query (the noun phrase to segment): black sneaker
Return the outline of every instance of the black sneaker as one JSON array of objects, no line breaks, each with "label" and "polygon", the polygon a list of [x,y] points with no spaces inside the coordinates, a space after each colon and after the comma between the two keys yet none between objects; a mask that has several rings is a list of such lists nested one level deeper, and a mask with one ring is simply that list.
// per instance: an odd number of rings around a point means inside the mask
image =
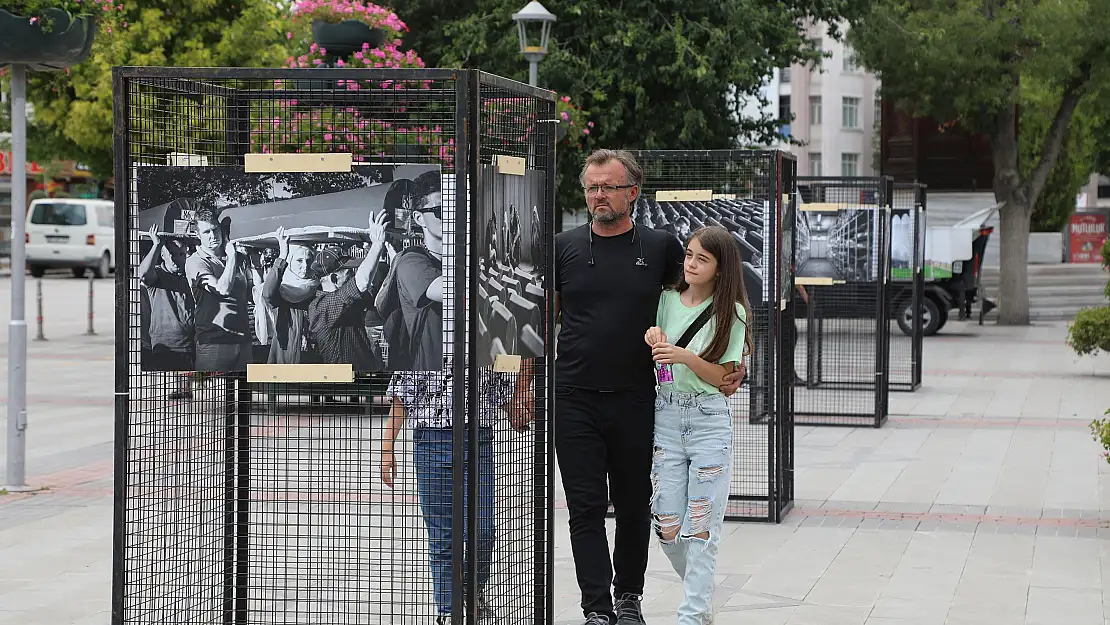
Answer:
[{"label": "black sneaker", "polygon": [[453,620],[451,614],[439,614],[436,618],[436,625],[453,625]]},{"label": "black sneaker", "polygon": [[615,603],[615,610],[617,617],[617,625],[643,625],[645,621],[642,614],[641,603],[641,596],[630,593],[626,593]]},{"label": "black sneaker", "polygon": [[610,618],[606,615],[593,612],[588,615],[584,625],[610,625]]}]

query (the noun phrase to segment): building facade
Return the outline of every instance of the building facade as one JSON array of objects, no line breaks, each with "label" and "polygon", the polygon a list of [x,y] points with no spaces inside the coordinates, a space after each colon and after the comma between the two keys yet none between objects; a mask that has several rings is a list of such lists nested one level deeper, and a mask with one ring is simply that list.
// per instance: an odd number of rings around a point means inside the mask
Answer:
[{"label": "building facade", "polygon": [[783,120],[782,133],[792,137],[803,145],[776,142],[767,146],[789,150],[797,157],[799,174],[818,176],[873,176],[879,171],[879,131],[881,107],[878,94],[880,82],[878,78],[858,65],[849,46],[826,36],[823,27],[815,27],[810,30],[811,39],[820,44],[821,49],[830,55],[816,64],[803,65],[797,64],[776,71],[765,83],[764,94],[769,103],[763,110],[756,102],[746,102],[742,114],[753,117],[766,113]]}]

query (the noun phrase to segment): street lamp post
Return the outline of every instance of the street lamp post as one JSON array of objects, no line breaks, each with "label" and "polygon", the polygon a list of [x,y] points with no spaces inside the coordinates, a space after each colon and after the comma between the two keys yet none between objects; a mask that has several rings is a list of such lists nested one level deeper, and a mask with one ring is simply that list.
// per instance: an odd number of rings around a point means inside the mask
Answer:
[{"label": "street lamp post", "polygon": [[[556,20],[556,16],[552,14],[537,1],[533,0],[522,9],[513,15],[512,19],[517,23],[521,53],[529,61],[529,84],[537,87],[538,79],[538,64],[547,53],[547,48],[551,26]],[[534,40],[536,35],[529,36],[529,30],[534,31],[537,25],[539,28],[538,41]]]}]

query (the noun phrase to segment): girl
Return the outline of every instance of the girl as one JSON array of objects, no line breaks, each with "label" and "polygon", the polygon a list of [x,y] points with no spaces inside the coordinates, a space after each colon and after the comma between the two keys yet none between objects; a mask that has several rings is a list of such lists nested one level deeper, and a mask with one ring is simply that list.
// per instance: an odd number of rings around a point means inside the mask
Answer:
[{"label": "girl", "polygon": [[300,363],[302,359],[307,310],[310,302],[316,297],[320,287],[319,281],[310,270],[314,257],[314,250],[309,246],[291,242],[283,227],[279,227],[276,233],[279,249],[278,257],[267,274],[262,288],[263,302],[274,314],[273,335],[271,340],[268,363],[293,364]]},{"label": "girl", "polygon": [[656,326],[646,331],[645,340],[652,348],[659,382],[655,407],[652,510],[654,527],[663,549],[684,584],[685,598],[678,611],[678,625],[704,625],[711,623],[715,568],[721,529],[729,495],[731,474],[732,420],[727,398],[719,391],[725,375],[733,371],[753,346],[748,328],[749,310],[739,252],[729,233],[721,226],[709,226],[693,232],[687,244],[683,275],[676,288],[664,290],[659,301]]}]

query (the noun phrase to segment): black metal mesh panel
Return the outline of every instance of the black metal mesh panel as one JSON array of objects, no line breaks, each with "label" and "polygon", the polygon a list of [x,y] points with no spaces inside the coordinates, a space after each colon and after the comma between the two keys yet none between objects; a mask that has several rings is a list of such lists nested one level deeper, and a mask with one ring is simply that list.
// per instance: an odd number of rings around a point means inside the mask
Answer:
[{"label": "black metal mesh panel", "polygon": [[[892,201],[892,219],[890,243],[891,253],[891,280],[888,299],[888,310],[891,316],[890,335],[890,391],[914,392],[920,387],[922,380],[922,369],[924,318],[928,314],[923,308],[925,273],[925,245],[926,223],[924,210],[926,187],[918,183],[895,183]],[[913,314],[913,310],[921,310],[921,314]]]},{"label": "black metal mesh panel", "polygon": [[[541,315],[526,343],[543,351],[525,362],[538,380],[533,424],[516,432],[487,389],[514,390],[518,374],[497,374],[478,363],[476,317],[463,314],[476,299],[473,211],[481,192],[475,171],[480,140],[497,141],[512,136],[512,151],[530,151],[533,167],[550,174],[554,153],[553,95],[491,77],[520,113],[495,128],[477,110],[479,73],[442,70],[288,70],[121,68],[114,74],[117,188],[117,390],[114,624],[135,623],[428,623],[445,609],[473,620],[484,610],[542,623],[550,616],[545,590],[549,580],[548,368],[548,298],[541,292]],[[152,249],[142,211],[165,207],[163,195],[176,193],[178,177],[195,177],[219,187],[221,172],[241,181],[244,153],[352,152],[361,184],[342,177],[299,180],[269,177],[230,201],[230,205],[254,205],[297,195],[305,184],[323,194],[395,182],[428,166],[438,167],[443,201],[438,213],[442,261],[442,370],[370,374],[402,361],[406,353],[370,308],[359,321],[380,365],[358,375],[352,384],[249,384],[244,371],[183,374],[188,365],[149,371],[157,356],[148,344],[150,291],[138,269]],[[366,287],[369,294],[408,247],[434,251],[434,224],[414,218],[406,206],[390,210],[386,239],[396,253],[383,254]],[[250,362],[267,362],[266,322],[256,295],[249,309]],[[552,193],[547,189],[534,202],[544,225],[530,241],[548,268]],[[272,268],[264,252],[247,256],[263,275]],[[305,344],[324,351],[319,336],[306,335]],[[160,179],[151,169],[185,166]],[[392,442],[396,473],[393,477],[386,450]],[[436,421],[445,414],[468,414],[473,418]],[[344,249],[355,259],[363,258],[354,245]],[[362,229],[375,207],[365,207]]]},{"label": "black metal mesh panel", "polygon": [[795,264],[798,339],[794,347],[795,369],[795,420],[797,424],[879,426],[887,417],[889,328],[888,303],[885,294],[890,278],[890,220],[888,180],[879,178],[834,178],[798,177],[798,192],[802,204],[797,214]]},{"label": "black metal mesh panel", "polygon": [[[535,426],[522,433],[505,426],[498,434],[493,450],[496,483],[494,505],[498,513],[498,547],[493,560],[493,577],[487,593],[499,617],[518,622],[544,622],[551,606],[550,561],[546,540],[552,519],[553,469],[550,387],[553,377],[546,374],[553,361],[554,341],[545,341],[555,305],[544,287],[552,282],[553,267],[556,110],[554,100],[537,98],[521,91],[521,84],[480,72],[474,109],[478,122],[478,151],[471,156],[480,194],[470,213],[476,246],[468,253],[475,306],[467,306],[468,327],[476,338],[469,342],[476,354],[472,367],[489,372],[499,354],[520,354],[536,372],[533,382],[537,411]],[[524,176],[505,172],[502,157],[524,159]],[[528,595],[521,590],[528,583],[533,584]]]},{"label": "black metal mesh panel", "polygon": [[[793,323],[792,308],[780,305],[792,286],[792,265],[787,262],[793,230],[782,225],[793,222],[782,218],[795,206],[789,192],[797,164],[791,154],[777,151],[647,151],[633,152],[644,167],[644,187],[633,217],[638,225],[671,231],[685,241],[691,232],[705,225],[721,225],[730,231],[742,253],[745,281],[753,317],[750,326],[756,349],[746,362],[748,374],[743,387],[730,399],[734,416],[733,475],[726,519],[778,521],[793,504],[793,423],[790,411],[792,387],[781,383],[784,363],[779,357],[780,327]],[[658,191],[711,191],[712,199],[671,201],[657,198]]]}]

